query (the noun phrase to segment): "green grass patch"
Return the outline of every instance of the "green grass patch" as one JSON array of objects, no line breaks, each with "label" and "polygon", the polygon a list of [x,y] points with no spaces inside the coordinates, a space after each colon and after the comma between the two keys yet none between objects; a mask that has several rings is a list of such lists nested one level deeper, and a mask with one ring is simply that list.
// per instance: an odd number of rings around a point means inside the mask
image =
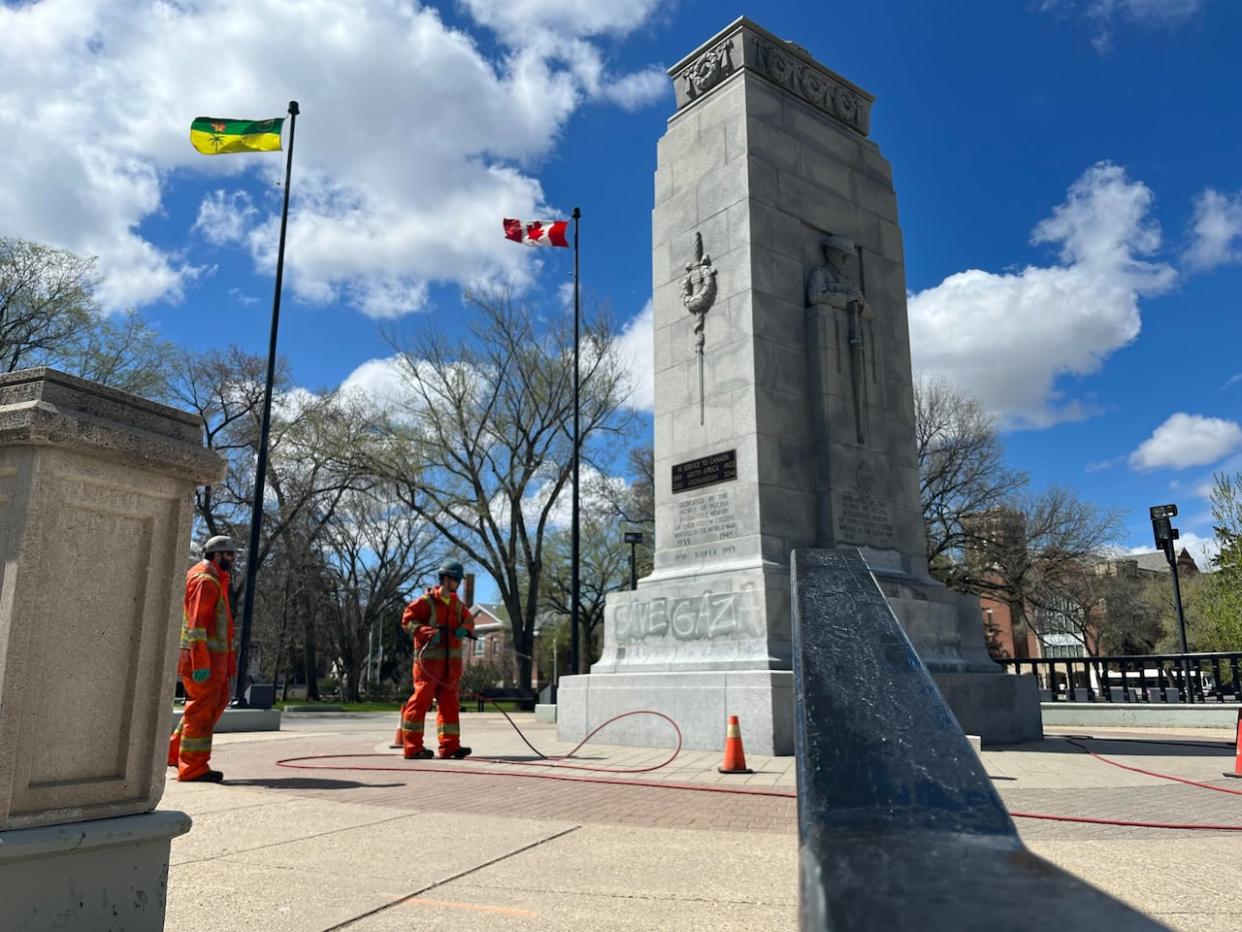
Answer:
[{"label": "green grass patch", "polygon": [[347,712],[398,712],[403,704],[399,702],[371,702],[345,703],[325,701],[321,703],[310,701],[293,699],[286,702],[282,701],[275,702],[274,706],[282,710],[290,706],[313,707],[318,704],[335,707]]},{"label": "green grass patch", "polygon": [[[303,700],[292,699],[274,703],[274,707],[282,710],[290,706],[313,707],[320,704],[337,708],[344,712],[400,712],[403,702],[370,702],[348,703],[333,702],[326,700],[320,703]],[[515,700],[500,700],[493,702],[484,702],[484,711],[496,712],[498,707],[507,712],[520,712],[520,703]],[[478,709],[477,699],[464,697],[461,701],[461,712],[466,713],[475,713]]]}]

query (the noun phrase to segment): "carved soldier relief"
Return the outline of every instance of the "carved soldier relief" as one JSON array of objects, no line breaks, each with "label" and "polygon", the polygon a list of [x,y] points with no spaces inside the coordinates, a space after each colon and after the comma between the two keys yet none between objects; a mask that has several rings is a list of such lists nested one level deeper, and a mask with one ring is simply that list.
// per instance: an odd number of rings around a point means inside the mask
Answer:
[{"label": "carved soldier relief", "polygon": [[[866,349],[866,322],[872,318],[872,312],[863,290],[863,263],[862,252],[849,237],[838,235],[828,235],[821,242],[826,264],[813,269],[807,284],[807,306],[826,306],[845,313],[847,320],[847,343],[849,350],[849,371],[855,418],[857,443],[866,443],[868,365]],[[845,271],[849,259],[857,255],[859,272],[857,281]]]}]

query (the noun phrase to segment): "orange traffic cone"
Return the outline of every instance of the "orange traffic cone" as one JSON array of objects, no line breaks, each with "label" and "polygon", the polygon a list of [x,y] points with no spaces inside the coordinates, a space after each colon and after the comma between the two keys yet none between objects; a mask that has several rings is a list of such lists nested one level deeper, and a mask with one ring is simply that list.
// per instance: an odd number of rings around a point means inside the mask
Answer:
[{"label": "orange traffic cone", "polygon": [[750,774],[754,771],[746,767],[744,752],[738,716],[730,715],[728,719],[723,765],[717,769],[724,774]]},{"label": "orange traffic cone", "polygon": [[1234,772],[1225,772],[1223,776],[1235,778],[1242,778],[1242,709],[1239,708],[1236,735],[1236,750],[1235,767]]}]

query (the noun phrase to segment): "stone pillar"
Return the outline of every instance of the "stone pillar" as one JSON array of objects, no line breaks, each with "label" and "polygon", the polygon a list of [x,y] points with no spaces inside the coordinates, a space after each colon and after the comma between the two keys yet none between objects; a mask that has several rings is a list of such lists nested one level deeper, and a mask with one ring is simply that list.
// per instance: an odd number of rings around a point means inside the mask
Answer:
[{"label": "stone pillar", "polygon": [[[1032,683],[1005,675],[987,658],[978,603],[946,591],[928,575],[919,493],[902,240],[890,167],[868,135],[873,97],[815,60],[802,48],[741,17],[670,69],[678,105],[658,146],[653,223],[656,550],[654,571],[633,592],[613,593],[606,602],[604,654],[589,676],[562,679],[558,715],[561,737],[576,738],[617,712],[650,707],[678,719],[689,748],[717,749],[723,746],[726,715],[739,714],[747,747],[763,753],[793,753],[789,559],[794,548],[858,545],[965,728],[995,741],[1037,736],[1039,709]],[[608,741],[659,744],[668,725],[644,716],[610,727]]]},{"label": "stone pillar", "polygon": [[32,369],[0,376],[0,902],[14,928],[37,928],[54,913],[64,929],[162,929],[169,840],[189,828],[189,817],[175,812],[153,813],[164,789],[166,745],[195,484],[222,479],[223,460],[202,447],[199,425],[191,415],[49,369]]}]

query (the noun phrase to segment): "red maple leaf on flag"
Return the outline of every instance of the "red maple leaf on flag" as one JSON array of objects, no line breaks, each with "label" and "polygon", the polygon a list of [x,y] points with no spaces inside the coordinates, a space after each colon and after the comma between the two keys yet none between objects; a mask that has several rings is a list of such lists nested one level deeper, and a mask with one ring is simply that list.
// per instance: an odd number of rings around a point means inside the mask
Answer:
[{"label": "red maple leaf on flag", "polygon": [[535,221],[527,225],[527,238],[533,241],[538,241],[542,239],[544,235],[544,230],[540,221]]}]

